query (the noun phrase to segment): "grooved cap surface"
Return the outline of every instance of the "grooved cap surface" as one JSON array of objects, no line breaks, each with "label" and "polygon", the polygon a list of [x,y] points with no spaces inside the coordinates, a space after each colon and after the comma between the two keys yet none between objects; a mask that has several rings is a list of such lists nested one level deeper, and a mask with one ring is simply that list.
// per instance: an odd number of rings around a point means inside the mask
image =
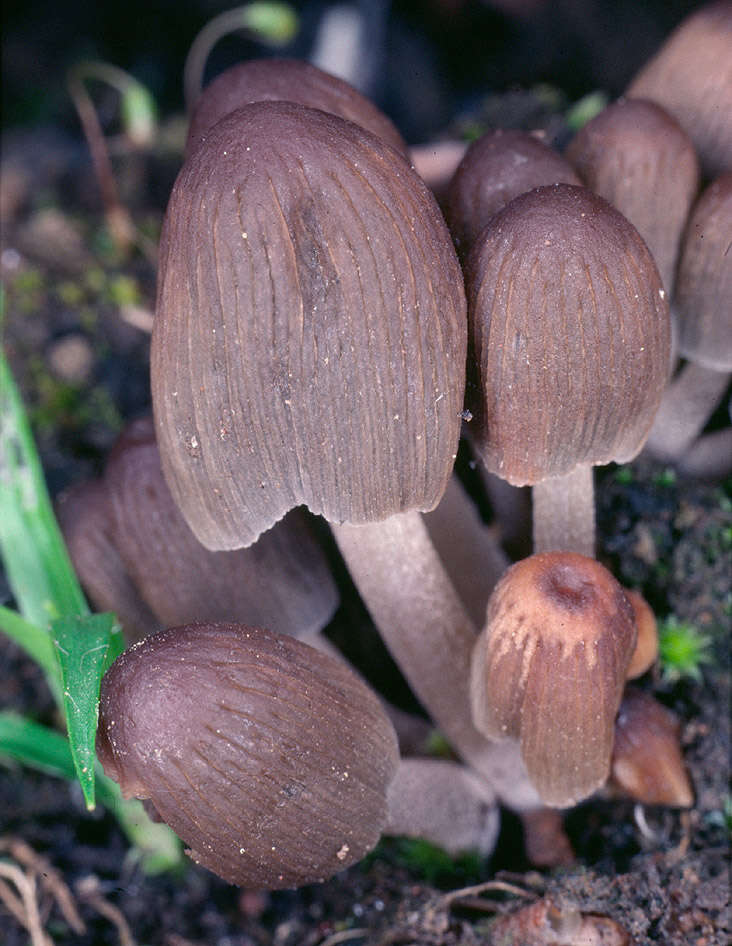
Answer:
[{"label": "grooved cap surface", "polygon": [[468,404],[474,415],[474,440],[488,469],[518,487],[572,472],[577,466],[629,461],[638,453],[646,439],[668,377],[670,330],[668,306],[651,253],[633,226],[606,201],[582,187],[560,184],[536,189],[518,197],[493,217],[473,246],[466,267],[470,342]]},{"label": "grooved cap surface", "polygon": [[293,506],[303,504],[330,520],[356,522],[380,520],[400,511],[434,508],[446,486],[456,451],[463,403],[466,336],[465,304],[461,272],[444,222],[431,194],[405,161],[393,150],[356,125],[320,111],[281,101],[247,105],[221,121],[183,167],[171,196],[162,237],[157,307],[152,344],[152,384],[156,431],[166,479],[192,530],[210,548],[232,548],[250,544]]},{"label": "grooved cap surface", "polygon": [[531,780],[546,803],[559,806],[572,805],[602,785],[609,774],[614,722],[636,638],[633,610],[620,585],[604,567],[594,560],[567,551],[535,554],[511,567],[495,588],[489,603],[486,624],[473,653],[471,672],[471,698],[475,725],[489,738],[517,738]]},{"label": "grooved cap surface", "polygon": [[681,236],[699,185],[698,161],[691,140],[676,121],[664,109],[652,102],[640,99],[625,99],[610,105],[581,129],[569,145],[566,154],[589,188],[607,200],[634,225],[647,244],[658,267],[664,287],[670,295],[673,289],[675,270]]},{"label": "grooved cap surface", "polygon": [[354,122],[372,133],[404,155],[408,154],[407,147],[400,133],[388,117],[367,98],[346,82],[304,61],[293,59],[269,58],[248,61],[231,67],[214,79],[203,91],[196,103],[189,128],[186,145],[186,156],[190,154],[218,121],[237,108],[259,101],[290,101],[331,113]]},{"label": "grooved cap surface", "polygon": [[272,889],[297,886],[325,879],[363,857],[376,843],[386,819],[386,791],[399,763],[396,736],[375,695],[343,664],[290,637],[240,625],[203,623],[159,632],[122,654],[107,673],[102,683],[97,751],[107,773],[120,783],[124,794],[150,799],[160,815],[190,847],[193,859],[233,884]]}]

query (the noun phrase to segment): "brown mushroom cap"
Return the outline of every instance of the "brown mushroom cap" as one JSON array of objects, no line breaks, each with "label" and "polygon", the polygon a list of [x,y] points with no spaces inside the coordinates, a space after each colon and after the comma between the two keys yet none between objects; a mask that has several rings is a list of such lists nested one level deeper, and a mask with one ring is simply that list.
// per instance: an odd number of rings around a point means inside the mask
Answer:
[{"label": "brown mushroom cap", "polygon": [[637,678],[649,670],[658,657],[659,643],[657,625],[655,615],[650,605],[640,593],[634,590],[625,588],[625,594],[633,608],[637,634],[636,644],[627,673],[627,679]]},{"label": "brown mushroom cap", "polygon": [[76,485],[62,495],[55,508],[61,530],[73,564],[86,593],[97,610],[114,612],[120,621],[127,641],[139,640],[159,629],[161,624],[143,599],[127,571],[114,538],[114,530],[109,493],[103,480],[90,480]]},{"label": "brown mushroom cap", "polygon": [[679,739],[680,723],[674,714],[648,694],[634,687],[627,687],[616,719],[612,766],[611,784],[641,803],[690,807],[694,800],[693,790],[683,760]]},{"label": "brown mushroom cap", "polygon": [[732,172],[720,177],[706,188],[692,211],[684,237],[674,302],[679,324],[679,351],[684,357],[713,371],[732,371]]},{"label": "brown mushroom cap", "polygon": [[642,99],[626,99],[611,105],[580,129],[565,153],[589,188],[607,200],[634,225],[651,250],[668,294],[673,290],[674,275],[681,237],[699,182],[698,161],[691,140],[674,119],[658,105]]},{"label": "brown mushroom cap", "polygon": [[152,340],[152,384],[156,431],[166,478],[176,501],[199,540],[212,549],[247,546],[291,508],[302,503],[333,522],[379,520],[407,509],[433,509],[443,492],[455,457],[463,398],[466,334],[462,279],[444,222],[431,194],[406,161],[370,133],[338,117],[288,102],[263,102],[244,107],[220,121],[183,167],[171,195],[162,238],[157,308]]},{"label": "brown mushroom cap", "polygon": [[141,418],[126,429],[111,453],[104,473],[111,510],[113,536],[128,575],[164,627],[197,621],[239,621],[302,637],[321,630],[333,616],[339,595],[325,559],[310,530],[302,510],[293,510],[248,549],[213,553],[198,542],[176,506],[163,477],[151,418]]},{"label": "brown mushroom cap", "polygon": [[406,156],[407,147],[402,137],[390,119],[368,99],[346,82],[302,60],[270,58],[249,61],[233,66],[214,79],[203,91],[196,104],[189,128],[186,145],[186,156],[190,155],[207,133],[219,120],[238,108],[258,101],[290,101],[331,113],[354,122],[369,131]]},{"label": "brown mushroom cap", "polygon": [[644,443],[667,380],[670,351],[669,309],[652,256],[636,230],[617,210],[585,188],[559,184],[520,195],[493,217],[474,245],[466,265],[472,381],[468,389],[468,404],[474,415],[474,442],[488,470],[519,486],[570,473],[577,467],[633,459]]},{"label": "brown mushroom cap", "polygon": [[323,880],[358,860],[376,844],[387,816],[386,791],[399,763],[396,736],[375,695],[341,663],[292,638],[239,624],[190,625],[160,632],[129,649],[111,666],[102,683],[97,751],[107,773],[119,782],[125,795],[151,799],[160,816],[191,846],[193,859],[230,882],[251,887],[277,889]]},{"label": "brown mushroom cap", "polygon": [[558,153],[535,136],[524,131],[499,129],[488,132],[472,143],[457,169],[448,189],[445,211],[449,227],[461,255],[465,256],[490,217],[519,195],[540,186],[563,183],[579,185],[581,182],[571,165]]},{"label": "brown mushroom cap", "polygon": [[545,803],[560,806],[572,805],[603,784],[609,773],[614,723],[636,638],[633,610],[620,585],[602,565],[590,558],[568,552],[550,552],[530,556],[510,568],[497,585],[489,602],[486,624],[473,653],[471,673],[471,698],[475,724],[489,739],[517,738],[531,779]]},{"label": "brown mushroom cap", "polygon": [[718,0],[693,12],[676,28],[657,53],[642,69],[629,86],[627,93],[629,97],[651,99],[665,108],[680,124],[695,145],[704,171],[710,177],[732,169],[732,1]]}]

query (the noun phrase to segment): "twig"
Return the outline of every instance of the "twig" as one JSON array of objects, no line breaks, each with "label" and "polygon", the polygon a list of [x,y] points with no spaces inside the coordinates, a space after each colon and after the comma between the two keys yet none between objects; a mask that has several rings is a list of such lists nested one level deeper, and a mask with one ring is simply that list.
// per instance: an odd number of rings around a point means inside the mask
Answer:
[{"label": "twig", "polygon": [[320,946],[337,946],[337,944],[364,937],[369,931],[364,928],[355,928],[348,930],[340,931],[329,936],[318,945]]},{"label": "twig", "polygon": [[119,936],[120,946],[136,946],[136,942],[133,936],[128,923],[120,910],[101,895],[98,879],[92,875],[80,880],[76,885],[77,896],[92,907],[101,915],[112,923],[116,928]]},{"label": "twig", "polygon": [[16,865],[0,861],[0,876],[4,876],[14,884],[21,897],[24,910],[24,916],[21,921],[23,926],[27,929],[31,939],[32,946],[53,946],[53,941],[44,931],[41,924],[40,915],[36,894],[36,885],[33,877],[26,874]]},{"label": "twig", "polygon": [[8,851],[17,862],[30,869],[36,877],[40,879],[42,887],[48,891],[58,906],[65,921],[72,930],[79,935],[86,933],[86,927],[76,907],[73,896],[68,886],[63,880],[59,871],[51,865],[48,860],[35,852],[26,842],[18,838],[2,838],[0,842],[0,850],[4,849]]},{"label": "twig", "polygon": [[463,888],[453,891],[443,896],[438,902],[438,907],[448,908],[457,900],[461,900],[476,897],[485,892],[490,891],[502,891],[517,896],[534,899],[536,895],[517,886],[504,881],[494,880]]}]

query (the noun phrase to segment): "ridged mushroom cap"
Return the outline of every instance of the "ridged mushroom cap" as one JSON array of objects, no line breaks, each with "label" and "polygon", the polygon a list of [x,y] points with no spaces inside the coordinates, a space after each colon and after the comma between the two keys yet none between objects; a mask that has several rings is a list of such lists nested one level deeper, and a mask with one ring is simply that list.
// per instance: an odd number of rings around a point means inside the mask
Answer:
[{"label": "ridged mushroom cap", "polygon": [[238,624],[190,625],[159,632],[120,655],[102,680],[97,752],[107,774],[119,782],[124,795],[150,799],[159,814],[190,847],[193,859],[233,884],[271,889],[297,886],[325,879],[360,859],[376,844],[387,816],[386,791],[399,763],[396,736],[375,695],[342,663],[290,637]]},{"label": "ridged mushroom cap", "polygon": [[511,201],[482,231],[467,260],[466,275],[470,342],[468,404],[474,415],[474,439],[488,470],[520,487],[572,472],[577,466],[624,462],[635,457],[646,439],[668,377],[670,330],[668,305],[653,258],[635,228],[608,203],[585,188],[561,184],[536,189]]},{"label": "ridged mushroom cap", "polygon": [[459,265],[435,200],[404,159],[370,133],[338,117],[291,103],[269,102],[246,106],[222,120],[185,164],[172,192],[162,235],[157,306],[152,345],[152,385],[156,432],[166,477],[174,497],[199,540],[212,549],[249,545],[293,506],[303,504],[332,521],[373,522],[410,509],[427,510],[436,506],[450,475],[457,447],[463,398],[466,339],[465,300]]},{"label": "ridged mushroom cap", "polygon": [[683,241],[674,304],[679,326],[679,352],[688,359],[716,371],[732,371],[732,172],[720,177],[706,188],[692,211]]},{"label": "ridged mushroom cap", "polygon": [[631,83],[627,91],[628,97],[652,99],[674,116],[691,139],[698,153],[704,174],[712,177],[732,169],[732,1],[718,0],[692,12],[672,33],[656,54],[641,70]]},{"label": "ridged mushroom cap", "polygon": [[485,628],[479,638],[472,657],[470,689],[474,723],[489,739],[512,738],[519,740],[529,776],[545,803],[558,806],[572,805],[602,785],[609,775],[614,723],[636,638],[633,610],[617,580],[597,561],[568,551],[535,554],[511,567],[497,585],[489,602]]},{"label": "ridged mushroom cap", "polygon": [[671,295],[680,241],[689,212],[699,186],[698,162],[692,142],[676,121],[664,109],[652,102],[640,99],[625,99],[610,105],[581,129],[569,145],[566,155],[589,188],[607,200],[634,225],[651,250],[667,293]]},{"label": "ridged mushroom cap", "polygon": [[326,561],[307,524],[303,511],[295,509],[258,539],[250,548],[215,553],[203,547],[192,533],[175,504],[163,476],[151,418],[141,418],[129,425],[118,441],[107,462],[105,476],[114,539],[128,575],[163,627],[198,621],[238,621],[301,637],[319,631],[328,623],[338,604],[338,593]]},{"label": "ridged mushroom cap", "polygon": [[580,185],[581,181],[567,160],[535,136],[523,131],[498,129],[486,133],[471,144],[456,171],[449,186],[445,207],[446,219],[461,256],[465,256],[490,217],[519,195],[540,186],[561,183]]},{"label": "ridged mushroom cap", "polygon": [[231,67],[214,79],[204,90],[196,103],[189,128],[186,145],[186,156],[190,155],[211,128],[222,118],[238,108],[258,101],[290,101],[331,113],[354,122],[369,131],[406,156],[408,149],[400,133],[391,121],[381,110],[349,84],[305,61],[285,58],[269,58],[249,61]]}]

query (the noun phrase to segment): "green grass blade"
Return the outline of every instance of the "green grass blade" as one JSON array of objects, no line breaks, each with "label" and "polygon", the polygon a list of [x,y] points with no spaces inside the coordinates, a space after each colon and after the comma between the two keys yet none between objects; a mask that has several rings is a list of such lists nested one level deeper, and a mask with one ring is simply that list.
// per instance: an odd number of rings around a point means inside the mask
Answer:
[{"label": "green grass blade", "polygon": [[[181,842],[166,824],[152,822],[139,801],[123,799],[119,787],[105,775],[97,762],[97,791],[100,803],[115,816],[131,842],[139,852],[144,870],[150,875],[177,868],[183,863]],[[76,771],[67,739],[58,732],[11,712],[0,712],[0,758],[10,759],[45,773],[71,781],[76,780]]]},{"label": "green grass blade", "polygon": [[52,622],[52,631],[62,678],[64,708],[66,715],[71,753],[87,806],[91,811],[95,803],[95,742],[98,719],[99,694],[102,675],[110,664],[123,649],[121,630],[113,614],[94,614],[81,617],[62,617]]},{"label": "green grass blade", "polygon": [[7,577],[21,613],[28,621],[43,628],[59,616],[89,614],[89,609],[73,569],[53,511],[27,417],[4,354],[0,351],[0,549]]},{"label": "green grass blade", "polygon": [[62,686],[60,670],[51,638],[47,631],[26,620],[15,611],[0,605],[0,629],[24,650],[43,670],[50,688],[58,705],[62,707]]}]

